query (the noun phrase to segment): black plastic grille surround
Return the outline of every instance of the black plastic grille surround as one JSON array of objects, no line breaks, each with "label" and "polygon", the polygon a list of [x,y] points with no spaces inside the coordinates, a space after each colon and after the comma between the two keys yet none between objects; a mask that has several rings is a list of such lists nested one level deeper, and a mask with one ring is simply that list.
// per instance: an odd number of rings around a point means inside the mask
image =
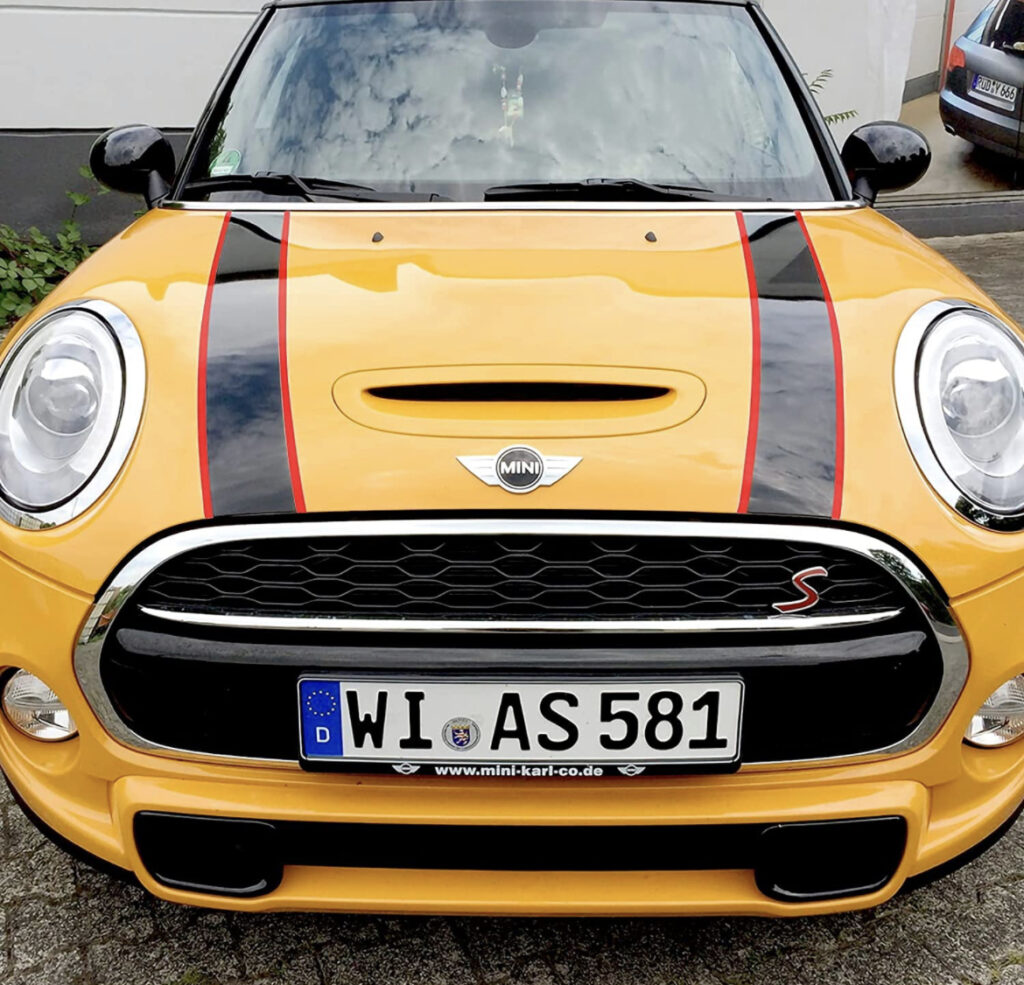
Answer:
[{"label": "black plastic grille surround", "polygon": [[[161,746],[207,754],[293,761],[299,760],[297,679],[305,673],[345,677],[353,673],[405,678],[442,673],[453,677],[482,676],[474,667],[488,667],[484,675],[505,681],[521,678],[566,681],[598,673],[603,678],[742,677],[745,684],[741,757],[744,763],[791,761],[852,755],[884,748],[909,736],[931,706],[942,679],[942,661],[935,644],[919,631],[872,638],[865,631],[830,634],[831,647],[816,648],[809,639],[794,660],[778,660],[798,634],[750,634],[715,640],[717,653],[694,660],[713,634],[661,643],[658,651],[649,650],[649,641],[619,637],[592,641],[604,655],[602,670],[587,670],[587,651],[579,647],[546,648],[534,658],[527,639],[503,667],[487,666],[495,647],[513,645],[472,636],[440,641],[434,634],[429,648],[410,644],[409,639],[368,641],[363,633],[349,648],[309,639],[310,634],[210,632],[201,636],[189,626],[187,635],[154,620],[132,621],[148,630],[121,629],[106,641],[101,660],[102,681],[119,716],[132,731]],[[451,667],[452,652],[462,650],[468,659],[464,667]],[[647,772],[679,773],[679,769],[650,767]],[[833,649],[846,649],[846,659],[836,658]],[[388,670],[371,670],[375,659]],[[861,656],[871,643],[872,656]]]},{"label": "black plastic grille surround", "polygon": [[822,593],[816,616],[906,606],[907,599],[895,581],[871,561],[835,548],[766,540],[570,535],[450,535],[296,538],[231,543],[202,548],[171,560],[148,578],[135,597],[135,605],[202,613],[352,618],[523,619],[654,619],[734,617],[774,615],[773,604],[801,598],[791,581],[798,572],[819,567],[829,572],[813,584]]}]

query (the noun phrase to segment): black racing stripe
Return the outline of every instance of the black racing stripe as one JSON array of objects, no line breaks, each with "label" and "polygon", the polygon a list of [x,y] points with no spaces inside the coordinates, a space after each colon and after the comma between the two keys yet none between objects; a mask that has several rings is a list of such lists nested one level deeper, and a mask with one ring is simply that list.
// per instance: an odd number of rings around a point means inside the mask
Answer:
[{"label": "black racing stripe", "polygon": [[761,331],[761,384],[756,446],[749,507],[750,513],[822,516],[832,515],[836,476],[836,372],[829,311],[808,243],[795,214],[745,214],[757,284]]},{"label": "black racing stripe", "polygon": [[206,380],[207,457],[213,516],[294,512],[296,507],[290,474],[282,405],[278,312],[281,239],[284,213],[253,213],[232,215],[215,277],[210,310]]}]

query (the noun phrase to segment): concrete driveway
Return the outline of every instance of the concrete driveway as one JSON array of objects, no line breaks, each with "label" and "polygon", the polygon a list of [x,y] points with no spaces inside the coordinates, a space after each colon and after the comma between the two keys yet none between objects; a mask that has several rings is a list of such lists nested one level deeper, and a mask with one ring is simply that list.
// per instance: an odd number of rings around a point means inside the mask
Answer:
[{"label": "concrete driveway", "polygon": [[[405,919],[291,915],[250,916],[184,909],[159,902],[137,888],[112,880],[70,860],[39,837],[4,791],[0,795],[3,824],[0,833],[0,983],[7,985],[358,985],[464,985],[583,985],[590,982],[629,985],[844,985],[955,985],[1024,985],[1024,820],[989,854],[960,872],[871,912],[799,921],[717,920],[563,920]],[[934,244],[970,273],[1019,321],[1024,322],[1023,234],[939,241]]]}]

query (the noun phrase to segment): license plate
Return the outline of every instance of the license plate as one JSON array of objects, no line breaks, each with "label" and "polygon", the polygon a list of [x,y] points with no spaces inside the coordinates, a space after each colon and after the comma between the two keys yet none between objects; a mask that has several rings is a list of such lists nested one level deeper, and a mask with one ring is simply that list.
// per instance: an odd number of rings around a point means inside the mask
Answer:
[{"label": "license plate", "polygon": [[471,776],[566,776],[637,775],[647,772],[681,772],[681,768],[724,768],[739,762],[743,683],[738,679],[534,682],[344,679],[306,676],[299,681],[300,735],[303,766],[313,769],[393,770],[401,774],[426,773]]},{"label": "license plate", "polygon": [[975,95],[1009,106],[1014,106],[1017,100],[1018,92],[1018,87],[981,75],[975,75],[972,85],[972,89]]}]

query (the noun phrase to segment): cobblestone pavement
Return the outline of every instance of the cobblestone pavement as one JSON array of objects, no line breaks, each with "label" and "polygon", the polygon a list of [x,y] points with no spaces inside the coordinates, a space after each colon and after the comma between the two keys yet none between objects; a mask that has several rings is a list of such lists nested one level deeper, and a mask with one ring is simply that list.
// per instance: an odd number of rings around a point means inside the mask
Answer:
[{"label": "cobblestone pavement", "polygon": [[[628,985],[807,985],[1024,984],[1024,821],[980,861],[932,886],[904,896],[872,912],[788,922],[747,920],[565,920],[405,919],[292,915],[248,916],[187,909],[156,901],[137,887],[112,880],[70,860],[36,834],[4,791],[0,796],[3,825],[0,834],[0,984],[9,985],[336,985],[469,984],[578,985],[612,982]],[[1016,317],[1024,322],[1024,279],[1019,276],[1024,234],[935,242],[936,246],[973,274]]]}]

